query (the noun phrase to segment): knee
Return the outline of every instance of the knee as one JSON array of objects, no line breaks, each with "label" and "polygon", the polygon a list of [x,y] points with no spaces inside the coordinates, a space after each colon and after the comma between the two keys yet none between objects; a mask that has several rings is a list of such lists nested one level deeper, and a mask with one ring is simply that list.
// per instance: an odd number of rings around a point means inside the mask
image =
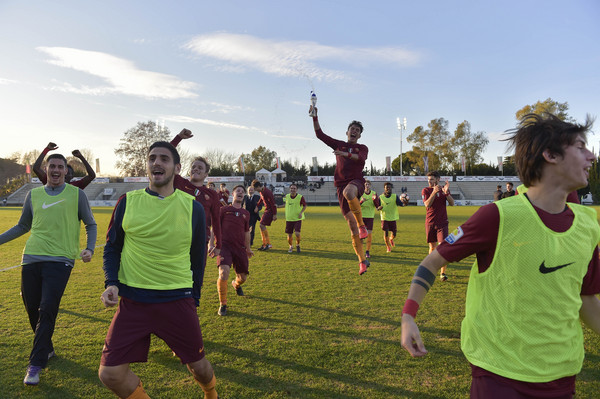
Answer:
[{"label": "knee", "polygon": [[242,283],[244,283],[247,279],[248,275],[246,274],[238,274],[237,277],[240,281]]},{"label": "knee", "polygon": [[229,276],[229,268],[220,266],[219,269],[219,279],[224,280],[228,280]]},{"label": "knee", "polygon": [[103,384],[109,388],[113,387],[118,386],[123,383],[125,378],[126,374],[119,371],[112,367],[100,366],[98,372],[98,376],[100,380]]},{"label": "knee", "polygon": [[205,357],[199,361],[188,364],[187,366],[190,371],[193,375],[196,380],[202,383],[209,383],[212,379],[214,372],[211,365],[207,359]]}]

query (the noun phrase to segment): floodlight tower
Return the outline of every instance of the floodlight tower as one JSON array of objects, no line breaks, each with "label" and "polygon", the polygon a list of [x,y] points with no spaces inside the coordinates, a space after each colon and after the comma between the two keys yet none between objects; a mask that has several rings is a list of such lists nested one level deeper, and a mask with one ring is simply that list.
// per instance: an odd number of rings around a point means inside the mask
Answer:
[{"label": "floodlight tower", "polygon": [[403,135],[403,131],[406,131],[407,127],[407,120],[405,116],[402,121],[401,121],[400,117],[397,117],[397,125],[398,129],[400,132],[400,176],[404,175],[403,174],[403,152],[402,147]]}]

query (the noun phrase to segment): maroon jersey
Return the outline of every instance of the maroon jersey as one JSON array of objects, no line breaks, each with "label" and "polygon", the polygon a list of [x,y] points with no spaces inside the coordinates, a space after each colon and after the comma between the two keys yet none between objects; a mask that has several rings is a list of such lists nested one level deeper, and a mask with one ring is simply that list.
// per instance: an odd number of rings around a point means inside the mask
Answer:
[{"label": "maroon jersey", "polygon": [[360,180],[364,183],[363,170],[368,154],[368,150],[367,146],[360,144],[352,144],[339,140],[334,139],[327,135],[320,129],[315,131],[317,139],[319,139],[335,151],[336,150],[347,152],[351,154],[358,154],[359,160],[355,161],[343,156],[339,155],[336,156],[336,168],[334,174],[334,185],[337,187],[343,187],[353,180]]},{"label": "maroon jersey", "polygon": [[228,204],[229,199],[230,195],[230,192],[227,190],[223,190],[225,191],[219,191],[220,198],[226,203],[224,204]]},{"label": "maroon jersey", "polygon": [[179,175],[175,175],[174,182],[174,188],[181,190],[195,197],[196,200],[201,203],[204,208],[206,217],[207,241],[210,237],[210,227],[212,226],[215,238],[215,247],[221,249],[221,232],[220,215],[219,211],[221,207],[218,193],[204,186],[198,187],[194,185],[188,180]]},{"label": "maroon jersey", "polygon": [[[441,190],[436,193],[436,197],[430,207],[426,209],[426,224],[437,225],[443,225],[448,224],[448,220],[446,208],[447,195]],[[422,198],[424,202],[432,195],[433,189],[432,187],[425,187],[422,191]],[[447,193],[450,195],[450,192]]]},{"label": "maroon jersey", "polygon": [[231,205],[220,208],[220,221],[222,228],[222,239],[224,244],[231,248],[245,248],[246,238],[246,234],[249,230],[249,223],[250,215],[248,211],[242,208],[238,208]]},{"label": "maroon jersey", "polygon": [[[82,189],[82,190],[90,183],[83,179],[78,179],[80,180],[71,180],[68,184]],[[39,177],[40,182],[44,185],[47,183],[47,178],[45,175],[41,177]]]},{"label": "maroon jersey", "polygon": [[[496,248],[500,218],[497,206],[492,203],[482,207],[465,222],[461,227],[463,234],[460,239],[451,244],[444,241],[437,248],[440,255],[449,262],[456,262],[472,254],[476,254],[479,272],[484,272],[491,265]],[[569,208],[559,214],[551,214],[539,208],[533,206],[542,221],[549,229],[558,232],[563,232],[569,229],[573,222],[574,216],[573,211]],[[584,278],[581,291],[581,295],[594,295],[600,293],[600,261],[597,246],[588,267],[588,272]]]},{"label": "maroon jersey", "polygon": [[277,213],[277,205],[276,207],[274,196],[271,190],[270,191],[267,187],[263,187],[261,193],[260,191],[260,196],[261,198],[258,204],[259,205],[264,205],[265,207],[265,212],[268,212],[274,215],[278,214]]}]

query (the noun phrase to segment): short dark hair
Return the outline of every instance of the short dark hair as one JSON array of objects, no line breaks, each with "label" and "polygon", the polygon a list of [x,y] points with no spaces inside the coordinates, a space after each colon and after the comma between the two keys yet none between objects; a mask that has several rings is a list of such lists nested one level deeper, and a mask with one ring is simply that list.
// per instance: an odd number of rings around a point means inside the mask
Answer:
[{"label": "short dark hair", "polygon": [[497,189],[501,189],[502,186],[501,185],[497,185]]},{"label": "short dark hair", "polygon": [[585,139],[593,124],[593,119],[588,115],[584,125],[564,121],[549,112],[541,114],[528,114],[523,117],[516,128],[506,131],[511,136],[504,140],[509,142],[509,149],[515,149],[514,160],[520,179],[527,188],[542,178],[542,170],[545,163],[543,152],[549,150],[553,155],[564,156],[565,147],[573,145],[577,137],[581,134]]},{"label": "short dark hair", "polygon": [[426,176],[432,176],[437,178],[441,178],[441,177],[438,171],[430,171],[432,172],[428,172]]},{"label": "short dark hair", "polygon": [[254,188],[262,187],[262,183],[259,180],[255,179],[254,179],[251,184]]},{"label": "short dark hair", "polygon": [[507,182],[506,184],[512,186],[513,186],[515,185],[511,182]]},{"label": "short dark hair", "polygon": [[210,165],[207,160],[203,157],[201,156],[197,156],[192,162],[192,164],[197,161],[204,163],[205,167],[205,172],[208,174],[210,170]]},{"label": "short dark hair", "polygon": [[231,192],[233,195],[233,193],[236,189],[241,187],[244,191],[244,192],[246,191],[246,187],[244,185],[240,184],[239,184],[234,187],[233,188]]},{"label": "short dark hair", "polygon": [[180,164],[180,158],[179,154],[177,150],[173,145],[168,142],[164,141],[157,141],[150,146],[148,150],[148,154],[155,148],[164,148],[168,149],[171,153],[173,157],[175,165],[176,164]]},{"label": "short dark hair", "polygon": [[289,186],[289,187],[294,186],[297,188],[298,188],[298,185],[295,183],[291,183]]},{"label": "short dark hair", "polygon": [[393,189],[393,184],[390,182],[385,182],[384,185],[384,187],[389,186],[391,186]]},{"label": "short dark hair", "polygon": [[349,130],[352,125],[359,127],[361,134],[363,131],[363,126],[361,122],[359,121],[353,120],[353,121],[349,123],[347,130]]},{"label": "short dark hair", "polygon": [[63,155],[58,153],[54,153],[54,154],[49,155],[46,160],[46,164],[47,163],[52,159],[61,159],[64,163],[66,168],[67,166],[68,168],[67,160]]}]

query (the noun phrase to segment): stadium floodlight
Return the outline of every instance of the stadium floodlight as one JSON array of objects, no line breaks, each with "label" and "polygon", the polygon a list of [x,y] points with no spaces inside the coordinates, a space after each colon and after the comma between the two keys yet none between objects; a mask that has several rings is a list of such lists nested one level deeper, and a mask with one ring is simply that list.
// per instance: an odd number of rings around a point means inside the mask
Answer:
[{"label": "stadium floodlight", "polygon": [[403,135],[403,131],[406,131],[407,127],[407,120],[405,116],[402,121],[401,121],[400,117],[397,117],[397,125],[398,129],[400,132],[400,176],[404,175],[403,174],[403,152],[402,147]]}]

